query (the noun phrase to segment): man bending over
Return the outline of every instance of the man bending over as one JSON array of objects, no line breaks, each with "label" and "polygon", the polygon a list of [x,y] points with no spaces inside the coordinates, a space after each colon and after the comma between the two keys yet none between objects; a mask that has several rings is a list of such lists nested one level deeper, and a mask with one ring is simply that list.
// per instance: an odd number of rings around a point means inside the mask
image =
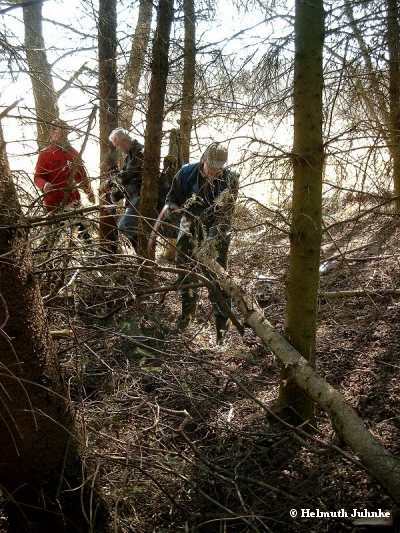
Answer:
[{"label": "man bending over", "polygon": [[[176,175],[166,199],[166,203],[159,216],[153,230],[149,244],[150,249],[155,246],[155,239],[164,218],[174,211],[181,210],[182,214],[177,242],[177,265],[187,271],[179,275],[178,281],[181,286],[182,313],[178,321],[178,328],[185,329],[194,317],[198,298],[198,290],[187,286],[199,283],[190,271],[197,266],[193,256],[195,248],[204,240],[211,241],[214,246],[217,262],[226,270],[231,236],[231,220],[238,193],[239,182],[238,175],[225,167],[228,156],[227,148],[218,143],[212,143],[207,149],[198,163],[184,165]],[[209,294],[213,307],[218,343],[222,343],[228,328],[231,303],[228,296],[211,290]]]}]

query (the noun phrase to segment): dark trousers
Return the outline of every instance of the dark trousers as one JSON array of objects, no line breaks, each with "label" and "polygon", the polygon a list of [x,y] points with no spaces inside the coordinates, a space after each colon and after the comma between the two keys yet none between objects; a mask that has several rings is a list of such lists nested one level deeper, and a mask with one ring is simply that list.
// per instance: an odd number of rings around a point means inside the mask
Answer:
[{"label": "dark trousers", "polygon": [[78,237],[83,240],[90,244],[91,240],[91,237],[87,226],[81,222],[77,222],[76,226],[78,230]]},{"label": "dark trousers", "polygon": [[118,227],[119,231],[125,235],[129,240],[137,252],[138,241],[139,211],[139,197],[135,196],[129,200],[129,204],[127,203],[124,214],[121,217],[118,223]]},{"label": "dark trousers", "polygon": [[[178,267],[187,271],[178,275],[178,282],[179,286],[185,285],[198,284],[198,278],[193,274],[194,270],[200,267],[193,257],[193,252],[194,248],[199,241],[191,234],[181,232],[176,243],[177,253],[176,263]],[[217,330],[226,329],[230,315],[231,305],[231,298],[222,291],[214,289],[209,289],[209,297],[212,304]],[[194,316],[198,300],[198,288],[185,288],[180,289],[182,305],[182,317]],[[225,269],[227,268],[229,245],[230,247],[230,236],[220,236],[215,239],[216,257],[216,261]],[[212,281],[212,275],[208,271],[203,273]]]}]

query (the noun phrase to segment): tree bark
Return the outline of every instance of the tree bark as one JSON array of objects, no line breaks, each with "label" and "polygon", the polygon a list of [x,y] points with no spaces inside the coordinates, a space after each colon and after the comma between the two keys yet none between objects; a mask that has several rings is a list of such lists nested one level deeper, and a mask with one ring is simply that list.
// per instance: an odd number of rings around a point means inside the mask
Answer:
[{"label": "tree bark", "polygon": [[340,392],[335,389],[319,375],[306,358],[281,335],[275,330],[270,322],[265,318],[264,313],[245,296],[242,291],[232,280],[227,272],[211,258],[209,252],[206,248],[197,252],[197,257],[217,278],[218,283],[226,294],[230,295],[244,319],[244,323],[253,329],[268,349],[274,353],[286,370],[287,378],[311,399],[317,403],[329,414],[336,432],[362,462],[370,474],[384,487],[395,503],[400,504],[400,461],[389,453],[372,435],[365,426],[362,420],[348,403]]},{"label": "tree bark", "polygon": [[9,531],[13,533],[87,532],[93,529],[103,531],[104,519],[103,506],[95,493],[91,494],[85,483],[85,473],[79,456],[78,435],[75,429],[73,414],[68,402],[55,351],[49,333],[48,324],[38,285],[32,273],[32,260],[27,230],[10,228],[21,221],[21,212],[14,186],[11,179],[0,124],[0,224],[3,228],[0,234],[0,255],[3,259],[0,263],[0,347],[1,361],[0,384],[0,442],[1,456],[0,469],[1,489],[8,500],[6,507],[9,523]]},{"label": "tree bark", "polygon": [[140,206],[141,219],[139,237],[139,253],[144,257],[148,256],[147,245],[153,223],[157,215],[157,208],[159,193],[159,182],[161,147],[165,100],[169,63],[168,58],[171,26],[173,19],[173,0],[159,0],[156,33],[154,38],[152,54],[151,77],[148,108],[146,116],[146,124],[144,150],[143,175]]},{"label": "tree bark", "polygon": [[106,185],[111,170],[115,169],[117,165],[117,156],[116,151],[109,140],[109,133],[118,126],[117,66],[116,57],[117,38],[116,33],[117,23],[116,0],[99,0],[98,27],[99,88],[100,110],[99,126],[100,134],[100,202],[101,206],[99,232],[104,250],[109,253],[116,253],[118,241],[117,223],[114,209],[110,207],[111,202],[110,193]]},{"label": "tree bark", "polygon": [[42,3],[37,3],[23,7],[23,14],[25,37],[25,46],[30,77],[32,85],[36,113],[37,127],[37,141],[40,150],[49,143],[49,135],[50,123],[59,117],[59,112],[57,102],[57,96],[54,88],[51,70],[47,57],[42,28]]},{"label": "tree bark", "polygon": [[[286,334],[290,343],[314,366],[315,362],[315,345],[321,237],[322,174],[323,168],[322,111],[323,68],[322,57],[324,34],[324,16],[322,0],[296,0],[295,39],[294,108],[294,127],[293,170],[294,174],[290,258],[287,289],[287,297]],[[283,367],[279,403],[284,407],[288,407],[295,416],[306,420],[313,416],[313,404],[304,392],[291,377],[287,369]]]},{"label": "tree bark", "polygon": [[[400,48],[399,12],[397,0],[386,0],[387,14],[387,38],[389,54],[389,104],[390,126],[389,133],[393,170],[394,194],[400,196]],[[400,197],[396,198],[396,211],[400,214]]]},{"label": "tree bark", "polygon": [[182,100],[180,118],[180,123],[181,145],[183,163],[188,163],[190,155],[190,144],[194,102],[194,90],[196,70],[196,22],[195,15],[194,0],[184,0],[183,4],[185,37],[184,35],[184,76],[182,90]]},{"label": "tree bark", "polygon": [[[366,42],[357,21],[354,17],[353,6],[351,0],[346,0],[344,6],[345,12],[349,22],[350,26],[359,46],[362,58],[368,74],[368,90],[372,91],[376,101],[377,115],[380,116],[380,120],[387,126],[389,122],[389,114],[385,96],[381,91],[378,77],[372,63],[371,56]],[[366,100],[367,104],[371,101],[368,91],[363,91],[363,96]]]},{"label": "tree bark", "polygon": [[177,171],[183,165],[182,156],[181,140],[180,131],[174,128],[170,132],[169,141],[168,156],[174,157],[176,160]]},{"label": "tree bark", "polygon": [[132,124],[132,118],[134,111],[141,77],[149,41],[151,27],[153,8],[152,0],[140,0],[138,18],[133,38],[128,66],[124,82],[122,100],[120,108],[120,126],[130,131]]}]

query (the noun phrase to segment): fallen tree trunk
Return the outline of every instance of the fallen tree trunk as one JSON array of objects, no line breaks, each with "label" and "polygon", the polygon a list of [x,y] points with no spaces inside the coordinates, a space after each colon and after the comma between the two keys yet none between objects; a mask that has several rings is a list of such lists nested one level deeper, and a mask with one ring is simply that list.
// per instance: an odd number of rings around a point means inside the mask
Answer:
[{"label": "fallen tree trunk", "polygon": [[359,251],[372,246],[379,243],[377,242],[379,241],[372,241],[367,243],[351,249],[345,250],[341,250],[337,247],[339,250],[339,252],[332,255],[323,260],[324,263],[338,259],[345,258],[346,256],[351,254],[357,251]]},{"label": "fallen tree trunk", "polygon": [[371,475],[384,487],[395,503],[400,504],[400,461],[389,453],[370,433],[357,413],[346,401],[341,393],[335,389],[317,373],[306,360],[272,325],[264,316],[262,311],[246,297],[241,289],[230,278],[223,268],[210,258],[209,250],[202,250],[197,253],[198,258],[206,268],[215,274],[222,289],[231,296],[244,318],[245,323],[253,329],[263,342],[267,348],[271,350],[284,366],[287,374],[309,397],[317,403],[329,414],[336,432],[358,457]]},{"label": "fallen tree trunk", "polygon": [[388,295],[399,296],[400,294],[400,289],[378,289],[374,290],[360,289],[355,290],[329,291],[320,293],[320,297],[327,299],[336,299],[357,297],[374,296],[384,296]]}]

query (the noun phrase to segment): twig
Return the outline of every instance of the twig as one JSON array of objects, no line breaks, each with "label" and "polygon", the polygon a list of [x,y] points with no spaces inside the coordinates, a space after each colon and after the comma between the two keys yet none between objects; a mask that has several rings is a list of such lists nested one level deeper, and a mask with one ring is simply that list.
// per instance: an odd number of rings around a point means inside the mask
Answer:
[{"label": "twig", "polygon": [[[19,99],[15,101],[4,110],[1,112],[0,113],[0,120],[1,120],[6,116],[8,115],[10,111],[14,109],[22,100],[22,98]],[[0,13],[1,15],[1,10]]]},{"label": "twig", "polygon": [[1,10],[0,11],[0,15],[2,15],[12,10],[22,7],[22,8],[41,3],[45,2],[47,0],[28,0],[18,4],[12,5],[8,7]]},{"label": "twig", "polygon": [[82,73],[86,66],[87,62],[85,62],[71,77],[69,80],[67,80],[63,87],[58,91],[57,92],[57,97],[59,97],[71,87],[74,82],[80,75]]}]

